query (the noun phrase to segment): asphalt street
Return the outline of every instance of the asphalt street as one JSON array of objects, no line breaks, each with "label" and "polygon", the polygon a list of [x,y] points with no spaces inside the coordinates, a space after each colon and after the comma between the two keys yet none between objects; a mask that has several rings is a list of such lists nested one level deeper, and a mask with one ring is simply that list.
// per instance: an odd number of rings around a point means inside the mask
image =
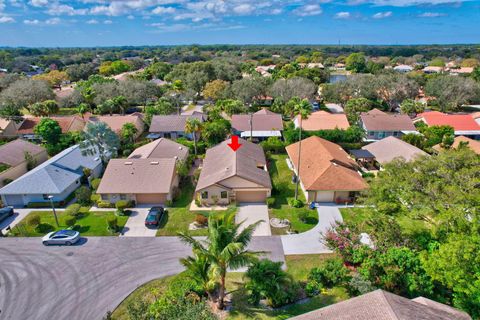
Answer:
[{"label": "asphalt street", "polygon": [[[175,237],[101,237],[82,238],[79,244],[70,247],[56,246],[43,247],[40,238],[0,238],[0,319],[22,320],[27,319],[31,320],[62,319],[89,320],[102,319],[106,312],[113,309],[137,287],[151,280],[179,273],[183,269],[178,259],[187,256],[192,251]],[[269,252],[268,257],[273,260],[284,261],[283,249],[280,237],[254,237],[250,247],[253,250]]]}]

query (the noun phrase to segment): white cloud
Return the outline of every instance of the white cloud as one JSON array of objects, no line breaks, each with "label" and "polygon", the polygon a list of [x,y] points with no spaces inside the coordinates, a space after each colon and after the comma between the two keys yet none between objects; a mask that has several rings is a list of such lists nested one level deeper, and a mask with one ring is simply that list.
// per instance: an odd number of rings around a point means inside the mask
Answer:
[{"label": "white cloud", "polygon": [[255,9],[252,5],[248,4],[242,4],[233,8],[233,11],[237,14],[244,15],[249,14],[255,10]]},{"label": "white cloud", "polygon": [[8,23],[12,23],[15,22],[15,19],[11,17],[7,16],[1,16],[0,19],[0,24]]},{"label": "white cloud", "polygon": [[132,20],[136,19],[135,18],[135,16],[131,15],[127,16],[127,19]]},{"label": "white cloud", "polygon": [[273,15],[278,15],[282,13],[283,11],[283,9],[279,8],[274,8],[276,9],[272,9],[270,13]]},{"label": "white cloud", "polygon": [[305,5],[298,8],[293,11],[293,13],[299,16],[305,17],[306,16],[311,16],[318,15],[322,13],[322,11],[321,7],[317,4],[308,4],[310,5]]},{"label": "white cloud", "polygon": [[433,18],[445,16],[447,15],[443,13],[433,12],[426,12],[424,13],[423,13],[419,15],[418,16],[418,17]]},{"label": "white cloud", "polygon": [[373,15],[372,17],[375,19],[381,19],[391,17],[393,13],[391,12],[393,11],[389,11],[385,12],[379,12]]},{"label": "white cloud", "polygon": [[337,19],[349,19],[351,16],[350,12],[339,12],[337,13],[336,13],[334,17]]},{"label": "white cloud", "polygon": [[27,20],[29,19],[23,21],[23,23],[27,25],[39,25],[40,23],[40,21],[36,19],[32,20]]},{"label": "white cloud", "polygon": [[88,10],[89,9],[76,9],[68,5],[63,5],[56,3],[58,4],[55,4],[51,5],[47,11],[48,14],[53,15],[67,15],[71,16],[78,15],[83,15],[87,14]]},{"label": "white cloud", "polygon": [[98,24],[99,23],[98,20],[92,19],[85,22],[88,24]]},{"label": "white cloud", "polygon": [[351,0],[351,4],[367,3],[371,3],[380,6],[389,6],[404,7],[408,6],[427,5],[435,5],[444,4],[459,3],[466,2],[472,0]]},{"label": "white cloud", "polygon": [[113,21],[111,20],[106,20],[102,23],[107,24],[113,24]]},{"label": "white cloud", "polygon": [[49,1],[47,0],[31,0],[30,3],[31,5],[36,7],[40,7],[48,5]]},{"label": "white cloud", "polygon": [[59,18],[50,18],[52,19],[47,19],[45,22],[46,25],[57,25],[61,23],[61,19]]},{"label": "white cloud", "polygon": [[171,7],[164,7],[160,6],[156,8],[151,12],[154,14],[160,15],[165,14],[172,14],[176,12],[175,8]]}]

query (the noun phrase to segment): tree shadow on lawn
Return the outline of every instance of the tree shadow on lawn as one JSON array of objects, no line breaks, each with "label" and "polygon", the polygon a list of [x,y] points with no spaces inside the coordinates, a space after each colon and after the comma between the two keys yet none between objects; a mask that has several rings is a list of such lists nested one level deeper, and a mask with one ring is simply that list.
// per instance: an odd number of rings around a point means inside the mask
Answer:
[{"label": "tree shadow on lawn", "polygon": [[169,220],[170,212],[167,210],[165,210],[165,212],[162,217],[158,225],[158,229],[160,229],[164,228],[167,224]]},{"label": "tree shadow on lawn", "polygon": [[84,233],[89,231],[90,230],[90,226],[80,225],[75,225],[73,229],[76,231],[81,232],[79,233]]},{"label": "tree shadow on lawn", "polygon": [[50,224],[46,223],[40,223],[35,229],[35,231],[39,233],[44,234],[51,232],[55,230],[55,227]]}]

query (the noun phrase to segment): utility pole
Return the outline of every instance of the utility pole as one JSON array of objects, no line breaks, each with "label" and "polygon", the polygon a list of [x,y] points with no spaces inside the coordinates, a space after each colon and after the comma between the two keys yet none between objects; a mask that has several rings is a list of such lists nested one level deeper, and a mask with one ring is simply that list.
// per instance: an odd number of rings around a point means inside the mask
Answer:
[{"label": "utility pole", "polygon": [[252,142],[253,136],[253,113],[250,113],[250,118],[249,122],[250,126],[250,142]]},{"label": "utility pole", "polygon": [[55,219],[57,227],[59,227],[58,216],[57,218],[56,212],[53,201],[53,197],[54,196],[50,195],[48,197],[50,201],[53,212]]}]

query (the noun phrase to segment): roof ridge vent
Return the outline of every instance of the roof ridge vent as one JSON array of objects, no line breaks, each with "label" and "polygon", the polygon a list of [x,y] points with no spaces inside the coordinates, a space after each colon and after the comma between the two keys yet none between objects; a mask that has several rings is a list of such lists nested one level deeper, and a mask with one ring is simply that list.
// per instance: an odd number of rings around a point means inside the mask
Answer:
[{"label": "roof ridge vent", "polygon": [[128,161],[124,162],[124,165],[133,165],[133,162],[131,161]]},{"label": "roof ridge vent", "polygon": [[158,165],[159,163],[159,161],[151,161],[150,164],[153,165]]}]

